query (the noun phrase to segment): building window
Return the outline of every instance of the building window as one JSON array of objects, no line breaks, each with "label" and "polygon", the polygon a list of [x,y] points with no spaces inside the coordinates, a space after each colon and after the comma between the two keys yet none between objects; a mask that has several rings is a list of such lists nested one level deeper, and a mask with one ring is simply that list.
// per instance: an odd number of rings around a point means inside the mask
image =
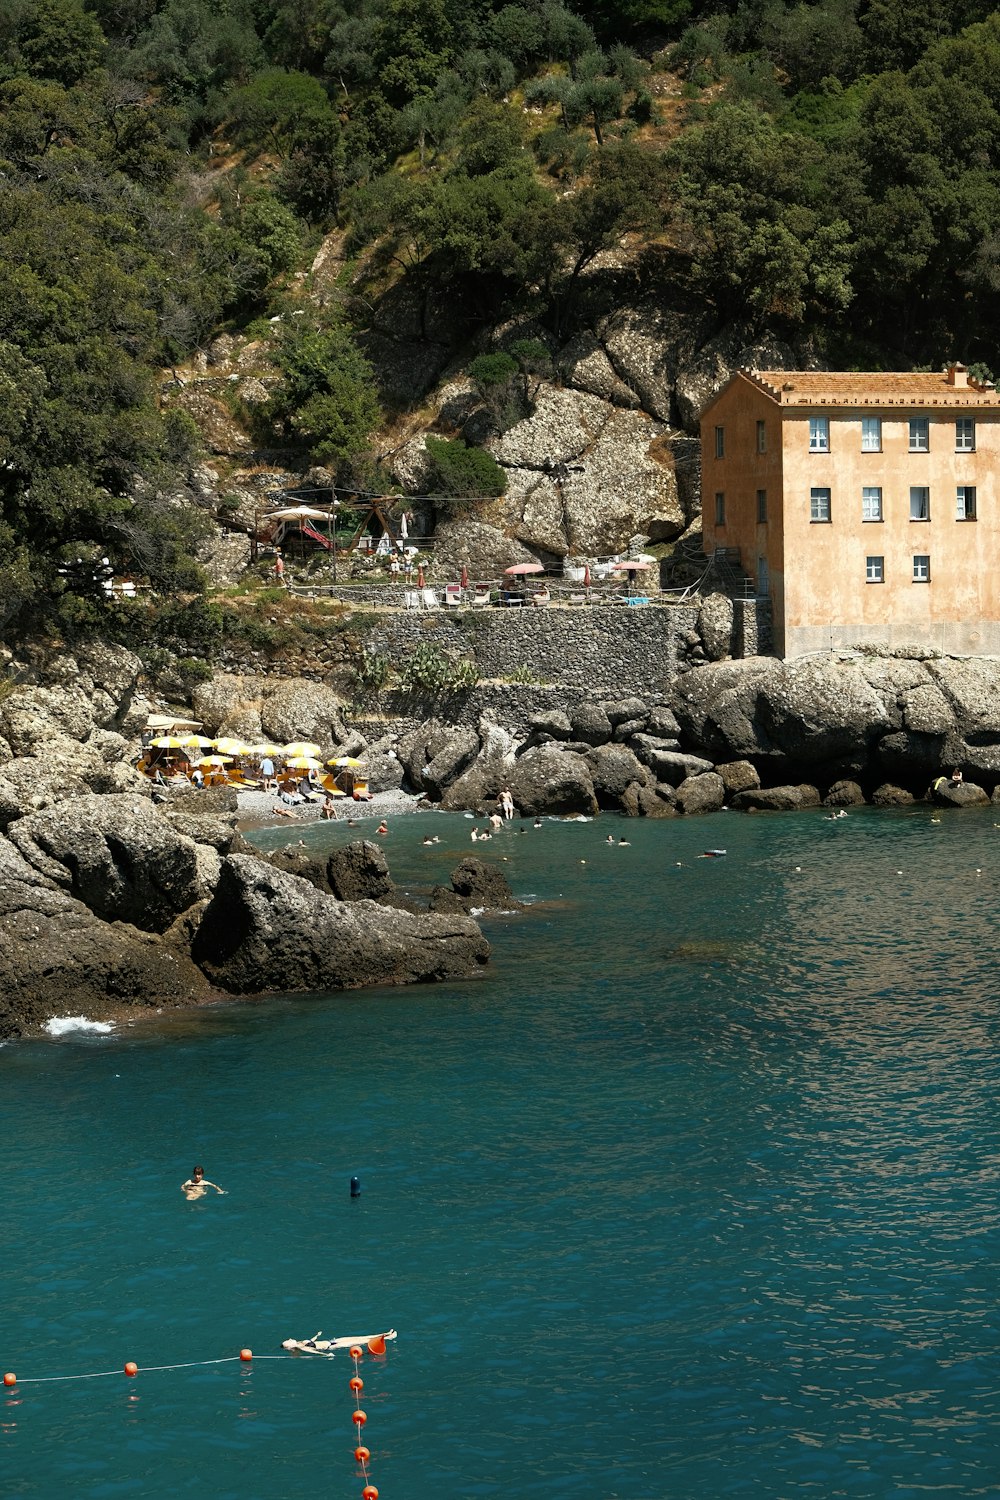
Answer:
[{"label": "building window", "polygon": [[762,454],[766,453],[767,449],[766,440],[766,423],[763,419],[756,422],[756,431],[757,453]]},{"label": "building window", "polygon": [[715,434],[715,457],[719,459],[723,458],[725,453],[724,426],[716,426],[714,430]]},{"label": "building window", "polygon": [[809,421],[809,446],[810,452],[819,452],[824,453],[829,452],[829,419],[825,417],[811,417]]},{"label": "building window", "polygon": [[862,436],[861,447],[863,452],[881,452],[882,444],[882,423],[880,417],[862,417]]},{"label": "building window", "polygon": [[883,521],[882,496],[882,487],[869,486],[862,489],[862,521],[867,522],[879,522]]},{"label": "building window", "polygon": [[767,520],[767,492],[763,489],[758,489],[756,493],[757,499],[757,520],[758,524],[766,524]]},{"label": "building window", "polygon": [[976,506],[976,486],[958,486],[956,493],[956,519],[962,521],[974,521],[977,515]]},{"label": "building window", "polygon": [[867,556],[866,561],[866,583],[884,583],[884,558],[880,556]]},{"label": "building window", "polygon": [[930,579],[930,559],[929,555],[913,555],[913,583],[929,583]]},{"label": "building window", "polygon": [[831,490],[827,488],[819,488],[813,487],[810,491],[810,522],[815,523],[828,523],[831,519]]},{"label": "building window", "polygon": [[910,486],[910,521],[929,521],[929,498],[930,492],[928,487],[922,487]]},{"label": "building window", "polygon": [[909,420],[909,452],[929,452],[929,419],[923,418]]},{"label": "building window", "polygon": [[975,450],[975,421],[971,418],[956,419],[956,451],[963,452],[970,452]]},{"label": "building window", "polygon": [[721,527],[725,525],[725,496],[724,492],[716,492],[715,497],[715,525]]}]

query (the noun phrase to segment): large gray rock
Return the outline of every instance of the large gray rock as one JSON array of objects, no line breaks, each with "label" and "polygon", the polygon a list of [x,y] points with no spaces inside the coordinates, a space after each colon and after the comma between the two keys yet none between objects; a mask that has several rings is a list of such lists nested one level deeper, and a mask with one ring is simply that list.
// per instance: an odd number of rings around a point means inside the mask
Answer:
[{"label": "large gray rock", "polygon": [[121,922],[103,923],[82,904],[39,873],[7,839],[0,837],[0,1040],[26,1034],[52,1015],[83,1012],[95,1020],[114,1015],[122,1005],[192,1002],[207,998],[210,988],[184,951]]},{"label": "large gray rock", "polygon": [[447,788],[466,770],[479,752],[480,742],[478,733],[473,729],[460,727],[451,731],[445,742],[433,757],[420,771],[418,786],[433,800],[439,801]]},{"label": "large gray rock", "polygon": [[862,789],[858,783],[849,779],[836,781],[829,789],[823,800],[823,805],[830,807],[840,807],[859,806],[864,804],[864,795]]},{"label": "large gray rock", "polygon": [[697,628],[707,655],[711,661],[720,661],[730,657],[733,652],[734,628],[734,606],[732,598],[719,592],[707,595],[699,610]]},{"label": "large gray rock", "polygon": [[252,710],[258,719],[265,679],[238,674],[216,673],[211,679],[194,687],[192,694],[192,712],[195,719],[201,722],[205,735],[216,736],[224,723],[233,721],[241,711]]},{"label": "large gray rock", "polygon": [[991,799],[982,787],[972,782],[963,780],[956,782],[949,778],[936,781],[932,788],[932,800],[938,805],[957,807],[967,807],[988,805]]},{"label": "large gray rock", "polygon": [[[650,535],[653,521],[679,535],[686,524],[670,449],[661,441],[664,428],[642,412],[623,410],[591,394],[543,384],[538,389],[534,412],[489,444],[508,475],[507,495],[490,506],[489,519],[528,545],[562,556],[569,554],[605,555],[622,550],[636,534]],[[580,467],[562,487],[540,467],[540,457]]]},{"label": "large gray rock", "polygon": [[280,742],[309,741],[318,743],[326,756],[347,739],[347,732],[343,719],[343,702],[327,685],[304,679],[284,679],[264,698],[261,708],[261,721],[265,735],[273,737]]},{"label": "large gray rock", "polygon": [[463,912],[477,915],[484,911],[501,911],[510,912],[522,909],[523,903],[517,901],[506,878],[496,866],[471,856],[463,860],[451,873],[451,887],[436,886],[430,897],[430,909],[435,912]]},{"label": "large gray rock", "polygon": [[613,727],[609,717],[600,705],[583,700],[574,707],[570,716],[571,733],[576,740],[594,746],[606,744],[611,739]]},{"label": "large gray rock", "polygon": [[55,737],[65,737],[73,741],[85,741],[94,726],[93,710],[89,697],[78,686],[66,685],[55,687],[33,686],[17,687],[6,699],[0,700],[0,733],[9,745],[15,756],[43,754]]},{"label": "large gray rock", "polygon": [[516,805],[522,815],[529,816],[544,814],[573,813],[594,814],[599,810],[590,769],[580,756],[546,745],[525,752],[510,771],[508,782]]},{"label": "large gray rock", "polygon": [[535,555],[526,547],[496,527],[477,520],[463,519],[439,524],[436,528],[433,559],[434,577],[440,580],[458,579],[464,565],[471,580],[499,578],[506,569],[516,564],[537,561]]},{"label": "large gray rock", "polygon": [[749,761],[739,760],[720,764],[715,769],[722,779],[726,795],[731,796],[740,791],[755,789],[760,786],[760,779],[756,769]]},{"label": "large gray rock", "polygon": [[22,818],[9,826],[9,837],[27,863],[56,886],[67,892],[104,921],[125,922],[144,930],[161,933],[201,896],[195,843],[176,831],[148,800],[130,795],[114,796],[87,796]]},{"label": "large gray rock", "polygon": [[696,755],[651,745],[645,736],[634,739],[637,757],[652,770],[657,780],[678,787],[684,779],[713,771],[712,762]]},{"label": "large gray rock", "polygon": [[819,794],[815,787],[786,785],[776,787],[752,789],[737,793],[730,804],[735,810],[752,811],[792,811],[821,804]]},{"label": "large gray rock", "polygon": [[648,722],[650,714],[645,702],[637,697],[602,702],[599,707],[605,714],[609,722],[616,730],[625,723]]},{"label": "large gray rock", "polygon": [[307,991],[312,992],[463,977],[475,972],[488,959],[489,947],[475,923],[465,916],[415,915],[368,902],[342,903],[293,876],[250,856],[232,855],[224,862],[215,895],[204,911],[192,948],[192,956],[212,982],[233,993]]},{"label": "large gray rock", "polygon": [[396,887],[391,877],[388,864],[382,848],[371,840],[357,840],[331,853],[326,862],[326,881],[329,892],[341,901],[369,900],[379,902],[395,899]]},{"label": "large gray rock", "polygon": [[655,779],[646,767],[642,766],[632,751],[623,745],[609,744],[595,747],[586,754],[586,761],[590,771],[595,795],[601,808],[611,808],[620,805],[621,799],[628,787],[634,783],[641,785],[652,783]]},{"label": "large gray rock", "polygon": [[683,814],[707,813],[720,810],[725,802],[725,788],[722,777],[715,772],[709,771],[686,779],[677,787],[676,798],[676,809]]},{"label": "large gray rock", "polygon": [[530,716],[529,721],[531,735],[540,741],[543,736],[555,740],[568,741],[573,733],[570,718],[561,708],[538,711]]}]

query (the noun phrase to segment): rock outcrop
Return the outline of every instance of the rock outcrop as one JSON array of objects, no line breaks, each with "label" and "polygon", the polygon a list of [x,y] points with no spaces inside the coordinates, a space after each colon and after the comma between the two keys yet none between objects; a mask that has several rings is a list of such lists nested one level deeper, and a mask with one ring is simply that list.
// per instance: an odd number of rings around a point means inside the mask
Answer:
[{"label": "rock outcrop", "polygon": [[488,960],[489,947],[475,923],[461,916],[416,916],[368,901],[344,903],[253,857],[234,855],[224,861],[218,886],[202,917],[192,948],[192,956],[209,979],[221,988],[240,995],[270,991],[328,991],[363,985],[394,985],[467,976]]},{"label": "rock outcrop", "polygon": [[523,904],[516,899],[506,878],[496,866],[471,856],[463,860],[451,873],[451,887],[438,886],[431,892],[430,909],[435,912],[460,912],[477,915],[486,911],[500,911],[511,912],[523,909]]}]

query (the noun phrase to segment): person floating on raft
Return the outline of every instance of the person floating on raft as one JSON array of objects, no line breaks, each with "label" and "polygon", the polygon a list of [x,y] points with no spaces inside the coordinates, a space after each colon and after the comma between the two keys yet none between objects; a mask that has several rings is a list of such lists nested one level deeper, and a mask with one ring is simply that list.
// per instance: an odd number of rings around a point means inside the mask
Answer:
[{"label": "person floating on raft", "polygon": [[322,1330],[310,1338],[299,1340],[290,1337],[282,1342],[281,1347],[292,1353],[332,1357],[337,1349],[348,1348],[357,1345],[367,1349],[372,1354],[384,1353],[386,1341],[395,1340],[398,1336],[394,1329],[379,1334],[331,1339],[322,1339]]}]

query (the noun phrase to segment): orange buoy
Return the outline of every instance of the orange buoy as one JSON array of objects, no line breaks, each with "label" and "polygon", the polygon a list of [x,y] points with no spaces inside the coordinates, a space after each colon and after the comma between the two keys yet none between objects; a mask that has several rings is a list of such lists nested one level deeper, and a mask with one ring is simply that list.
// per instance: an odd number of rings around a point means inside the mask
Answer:
[{"label": "orange buoy", "polygon": [[353,1376],[349,1382],[349,1388],[355,1392],[359,1392],[363,1390],[364,1384],[363,1380],[357,1376]]},{"label": "orange buoy", "polygon": [[353,1345],[349,1350],[350,1357],[355,1360],[360,1360],[363,1356],[363,1351],[361,1347],[357,1345]]},{"label": "orange buoy", "polygon": [[250,1362],[252,1359],[252,1351],[248,1348],[244,1348],[240,1350],[239,1357],[242,1362]]},{"label": "orange buoy", "polygon": [[377,1487],[370,1485],[366,1485],[362,1492],[362,1500],[378,1500],[379,1493]]},{"label": "orange buoy", "polygon": [[124,1366],[124,1372],[127,1377],[135,1377],[138,1372],[138,1367],[136,1363],[129,1361]]},{"label": "orange buoy", "polygon": [[364,1425],[367,1421],[367,1415],[363,1410],[359,1409],[353,1413],[352,1420],[359,1427]]},{"label": "orange buoy", "polygon": [[354,1451],[355,1460],[359,1463],[366,1463],[370,1458],[370,1451],[366,1446],[358,1445]]},{"label": "orange buoy", "polygon": [[369,1351],[373,1354],[384,1354],[386,1351],[386,1347],[384,1335],[379,1335],[368,1340],[367,1345]]},{"label": "orange buoy", "polygon": [[16,1383],[16,1375],[11,1372],[6,1372],[3,1377],[3,1382],[5,1386],[10,1387],[14,1386]]}]

